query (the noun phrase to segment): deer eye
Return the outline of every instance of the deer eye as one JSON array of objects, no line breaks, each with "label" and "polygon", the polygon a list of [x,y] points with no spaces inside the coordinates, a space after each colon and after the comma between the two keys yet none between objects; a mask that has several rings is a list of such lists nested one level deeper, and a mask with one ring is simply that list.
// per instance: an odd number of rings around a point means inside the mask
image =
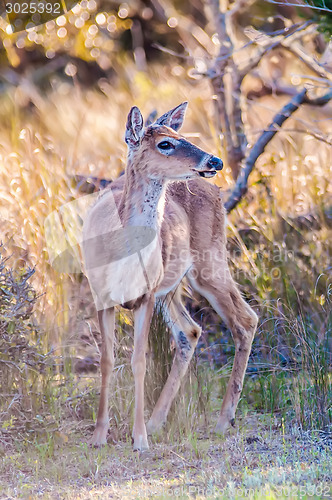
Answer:
[{"label": "deer eye", "polygon": [[162,150],[170,150],[175,148],[175,147],[171,142],[167,141],[163,141],[158,144],[158,148]]}]

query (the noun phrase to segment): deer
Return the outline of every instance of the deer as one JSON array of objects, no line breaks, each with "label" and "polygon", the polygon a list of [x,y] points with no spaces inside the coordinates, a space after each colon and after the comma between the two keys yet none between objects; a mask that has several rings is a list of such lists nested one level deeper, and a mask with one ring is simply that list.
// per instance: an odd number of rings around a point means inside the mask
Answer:
[{"label": "deer", "polygon": [[[242,297],[228,267],[226,241],[226,215],[219,188],[205,179],[214,177],[224,166],[221,159],[200,149],[179,134],[188,103],[184,102],[161,116],[153,123],[145,126],[140,110],[135,106],[130,110],[127,120],[125,136],[128,152],[125,173],[102,192],[93,207],[89,209],[83,224],[83,251],[85,270],[96,305],[102,338],[100,366],[101,370],[101,389],[96,425],[90,444],[96,447],[106,444],[109,427],[108,401],[110,381],[114,363],[115,307],[121,306],[133,311],[134,327],[134,343],[131,361],[135,389],[134,422],[132,434],[133,450],[141,452],[149,448],[148,436],[159,432],[165,425],[168,413],[192,358],[202,329],[193,319],[182,302],[181,283],[186,278],[192,288],[205,297],[230,329],[235,345],[234,362],[215,429],[215,433],[225,433],[228,427],[235,425],[235,413],[239,401],[258,318],[255,312]],[[162,304],[162,314],[171,331],[175,348],[171,370],[147,424],[144,417],[144,383],[150,324],[156,303]]]}]

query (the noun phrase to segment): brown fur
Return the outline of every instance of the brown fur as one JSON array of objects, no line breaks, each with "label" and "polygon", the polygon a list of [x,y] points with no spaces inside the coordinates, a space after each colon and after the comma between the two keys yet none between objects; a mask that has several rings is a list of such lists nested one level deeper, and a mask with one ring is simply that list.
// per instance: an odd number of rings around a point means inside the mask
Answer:
[{"label": "brown fur", "polygon": [[[210,170],[210,161],[212,157],[181,138],[173,129],[157,123],[145,130],[137,146],[135,142],[139,133],[139,117],[129,115],[127,127],[131,148],[125,175],[114,182],[108,190],[102,194],[85,221],[84,230],[86,237],[94,234],[96,228],[110,231],[114,214],[110,209],[111,201],[115,200],[123,227],[143,223],[156,229],[161,247],[151,255],[151,264],[155,278],[152,290],[123,305],[134,309],[135,341],[132,363],[135,380],[135,420],[133,433],[134,449],[142,450],[148,448],[146,427],[144,421],[144,389],[145,357],[150,322],[156,297],[164,298],[164,315],[172,329],[176,351],[170,375],[147,425],[148,433],[157,432],[165,422],[168,412],[189,364],[202,329],[192,320],[182,303],[180,282],[185,275],[195,290],[208,299],[215,311],[223,317],[233,334],[236,350],[233,368],[224,398],[216,430],[223,433],[229,425],[234,425],[235,412],[241,393],[244,375],[257,322],[256,315],[242,297],[229,272],[227,261],[225,226],[225,211],[220,198],[219,189],[198,177],[198,172]],[[92,440],[93,445],[105,444],[108,427],[107,399],[108,395],[108,383],[113,364],[113,354],[114,310],[107,308],[99,312],[103,341],[101,362],[102,378],[102,390],[96,428]],[[97,268],[87,272],[90,283],[95,292],[104,295],[108,293],[108,283],[104,273]],[[176,150],[169,156],[162,155],[158,149],[160,137],[175,140]],[[169,112],[171,121],[178,112],[179,107]],[[156,199],[155,194],[159,189],[161,194]]]}]

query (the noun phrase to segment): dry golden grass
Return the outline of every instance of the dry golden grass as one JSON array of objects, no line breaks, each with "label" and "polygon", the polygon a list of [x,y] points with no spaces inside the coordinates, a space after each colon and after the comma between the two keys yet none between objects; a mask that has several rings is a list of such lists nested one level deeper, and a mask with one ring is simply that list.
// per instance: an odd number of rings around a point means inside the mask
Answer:
[{"label": "dry golden grass", "polygon": [[[140,457],[132,453],[127,434],[131,424],[132,400],[132,380],[130,376],[131,331],[130,316],[120,315],[122,335],[118,335],[118,348],[124,356],[117,361],[112,406],[114,446],[96,452],[80,442],[83,434],[90,435],[97,405],[98,378],[73,375],[70,361],[80,350],[87,351],[79,342],[80,325],[96,328],[88,293],[75,277],[57,273],[49,264],[44,233],[44,220],[53,211],[79,196],[70,179],[76,173],[111,178],[118,176],[125,163],[124,125],[130,105],[139,105],[146,117],[154,107],[161,113],[184,100],[189,100],[189,109],[183,132],[204,149],[224,157],[214,124],[210,88],[206,80],[191,83],[172,76],[160,77],[158,67],[147,74],[138,73],[129,65],[120,86],[106,88],[103,94],[62,84],[45,97],[30,87],[15,90],[0,99],[0,226],[1,238],[16,267],[36,265],[34,285],[40,295],[37,317],[44,334],[40,351],[47,352],[51,347],[58,356],[58,368],[51,367],[38,381],[37,394],[27,387],[26,395],[31,403],[30,414],[16,404],[2,413],[0,492],[2,497],[53,498],[149,498],[189,497],[240,498],[239,487],[254,488],[253,498],[266,498],[263,488],[265,479],[271,490],[269,498],[279,498],[278,485],[295,486],[293,498],[306,497],[295,487],[314,487],[303,492],[308,496],[320,497],[316,486],[323,488],[331,474],[326,444],[314,435],[301,436],[290,428],[290,422],[284,423],[282,409],[267,402],[267,396],[281,393],[285,379],[280,379],[279,350],[268,339],[282,340],[291,353],[296,339],[279,327],[290,306],[298,314],[298,302],[305,318],[312,317],[316,322],[311,330],[322,338],[330,331],[323,312],[331,300],[331,227],[322,220],[319,228],[303,231],[293,227],[291,216],[314,209],[320,215],[331,200],[331,147],[302,131],[309,128],[302,121],[313,123],[320,134],[327,134],[326,110],[301,109],[273,141],[259,160],[251,179],[252,186],[247,198],[229,217],[229,236],[240,252],[231,253],[232,269],[243,290],[259,311],[262,321],[256,341],[261,352],[277,354],[268,358],[269,370],[274,362],[273,380],[255,378],[247,386],[240,409],[240,427],[224,440],[209,436],[224,387],[229,366],[215,379],[211,373],[199,381],[194,378],[177,402],[167,431],[150,452]],[[249,113],[251,137],[267,123],[282,103],[281,99],[269,98],[252,105]],[[213,388],[219,393],[205,400],[207,417],[196,407],[203,390]],[[232,185],[228,164],[215,182],[226,190]],[[275,420],[253,414],[253,406],[267,412],[275,410]],[[306,391],[293,397],[295,410],[300,411]],[[282,251],[282,262],[271,261],[275,246]],[[88,353],[98,357],[98,342],[91,342]],[[244,235],[248,229],[259,238],[253,242]]]},{"label": "dry golden grass", "polygon": [[[54,92],[42,97],[34,88],[16,89],[2,99],[0,134],[0,160],[2,166],[0,176],[0,231],[7,251],[14,254],[18,266],[24,262],[37,266],[35,286],[44,294],[39,307],[44,312],[45,328],[53,331],[51,338],[53,343],[68,322],[67,287],[68,277],[56,273],[49,267],[44,231],[44,221],[47,215],[79,195],[71,184],[70,176],[77,173],[109,178],[114,178],[124,169],[126,150],[123,138],[127,112],[134,103],[142,108],[146,116],[155,108],[162,112],[182,100],[189,99],[191,103],[185,130],[201,135],[204,146],[219,154],[216,137],[211,137],[212,118],[207,118],[205,107],[210,107],[208,90],[206,84],[190,85],[168,79],[162,82],[156,72],[149,76],[139,73],[128,74],[129,85],[124,84],[120,89],[106,88],[107,95],[91,91],[84,93],[79,89],[64,83]],[[53,319],[48,321],[51,310]],[[174,100],[174,88],[177,96]]]}]

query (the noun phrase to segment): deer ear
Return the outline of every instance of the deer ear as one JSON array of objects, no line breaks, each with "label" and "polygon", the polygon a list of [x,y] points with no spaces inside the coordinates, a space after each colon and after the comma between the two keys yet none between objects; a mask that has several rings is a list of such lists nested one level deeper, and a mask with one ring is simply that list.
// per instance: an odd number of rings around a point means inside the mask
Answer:
[{"label": "deer ear", "polygon": [[161,116],[156,122],[156,123],[160,125],[164,125],[169,127],[176,131],[180,129],[183,123],[185,114],[188,104],[188,102],[183,102],[183,103],[171,110]]},{"label": "deer ear", "polygon": [[131,108],[131,109],[128,115],[126,127],[125,137],[125,141],[129,148],[134,148],[138,146],[143,135],[143,118],[141,113],[139,109],[135,106]]}]

